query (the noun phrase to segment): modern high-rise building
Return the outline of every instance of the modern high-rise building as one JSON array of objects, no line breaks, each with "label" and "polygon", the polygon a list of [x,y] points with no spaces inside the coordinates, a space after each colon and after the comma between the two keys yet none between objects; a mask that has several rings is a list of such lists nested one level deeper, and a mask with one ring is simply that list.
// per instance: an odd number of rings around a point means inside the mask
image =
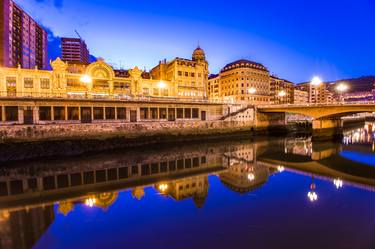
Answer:
[{"label": "modern high-rise building", "polygon": [[15,67],[20,66],[23,68],[29,69],[37,67],[40,69],[44,69],[48,66],[47,41],[47,32],[16,4],[11,0],[0,0],[0,17],[1,15],[0,24],[0,65],[4,67]]},{"label": "modern high-rise building", "polygon": [[89,51],[85,42],[85,41],[79,38],[61,38],[62,54],[62,60],[66,62],[75,63],[81,63],[88,64],[89,62]]}]

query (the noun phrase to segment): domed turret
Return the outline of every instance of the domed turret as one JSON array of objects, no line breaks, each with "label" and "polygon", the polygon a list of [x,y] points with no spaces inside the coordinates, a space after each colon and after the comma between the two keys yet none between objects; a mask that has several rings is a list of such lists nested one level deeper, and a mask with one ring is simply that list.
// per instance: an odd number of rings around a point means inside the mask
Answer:
[{"label": "domed turret", "polygon": [[205,61],[206,59],[204,50],[202,49],[198,46],[194,51],[192,56],[192,60],[195,61]]}]

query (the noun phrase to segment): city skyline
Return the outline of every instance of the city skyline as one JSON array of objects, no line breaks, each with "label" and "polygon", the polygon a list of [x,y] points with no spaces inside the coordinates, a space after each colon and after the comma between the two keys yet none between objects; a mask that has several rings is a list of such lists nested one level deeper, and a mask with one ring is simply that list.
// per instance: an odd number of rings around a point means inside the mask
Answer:
[{"label": "city skyline", "polygon": [[[187,58],[198,43],[205,49],[210,66],[210,73],[217,73],[227,63],[243,57],[264,64],[272,73],[297,83],[310,80],[314,75],[318,75],[326,81],[370,75],[374,73],[375,65],[371,62],[375,52],[371,47],[371,41],[375,33],[370,27],[373,20],[371,13],[374,8],[374,3],[365,0],[354,3],[350,1],[340,2],[340,6],[334,3],[315,2],[311,7],[300,3],[282,5],[275,2],[268,7],[265,14],[266,3],[246,3],[239,0],[232,5],[241,6],[228,8],[222,1],[213,6],[208,3],[190,3],[182,8],[179,4],[163,1],[155,5],[151,3],[130,3],[122,4],[115,1],[76,2],[70,1],[34,0],[30,1],[18,0],[19,4],[42,25],[52,30],[54,36],[73,36],[76,28],[83,35],[93,55],[102,57],[116,67],[130,68],[137,66],[150,70],[158,61],[166,58],[170,60],[177,56]],[[356,39],[366,34],[367,39]]]}]

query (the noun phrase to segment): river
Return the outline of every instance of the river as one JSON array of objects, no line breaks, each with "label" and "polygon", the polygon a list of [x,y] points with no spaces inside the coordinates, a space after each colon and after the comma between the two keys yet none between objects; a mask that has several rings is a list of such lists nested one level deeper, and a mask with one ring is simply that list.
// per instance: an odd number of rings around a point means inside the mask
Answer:
[{"label": "river", "polygon": [[230,139],[219,142],[209,142],[147,147],[109,152],[77,157],[15,163],[0,168],[0,248],[88,248],[168,249],[173,248],[305,248],[350,248],[375,249],[375,159],[375,123],[366,123],[363,127],[347,130],[342,142],[312,142],[309,137],[281,137]]}]

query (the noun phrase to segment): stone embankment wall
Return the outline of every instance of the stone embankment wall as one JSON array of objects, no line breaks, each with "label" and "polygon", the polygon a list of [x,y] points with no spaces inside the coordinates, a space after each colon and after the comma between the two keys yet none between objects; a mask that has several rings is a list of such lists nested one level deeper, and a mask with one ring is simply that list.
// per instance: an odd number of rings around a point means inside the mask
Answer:
[{"label": "stone embankment wall", "polygon": [[233,137],[233,134],[238,133],[243,139],[243,133],[252,131],[252,127],[246,122],[212,121],[192,121],[190,122],[168,122],[118,123],[74,124],[28,125],[0,126],[0,162],[7,162],[37,158],[81,155],[85,153],[91,153],[100,151],[133,147],[153,144],[195,141],[203,142],[207,139],[221,139],[225,136]]}]

